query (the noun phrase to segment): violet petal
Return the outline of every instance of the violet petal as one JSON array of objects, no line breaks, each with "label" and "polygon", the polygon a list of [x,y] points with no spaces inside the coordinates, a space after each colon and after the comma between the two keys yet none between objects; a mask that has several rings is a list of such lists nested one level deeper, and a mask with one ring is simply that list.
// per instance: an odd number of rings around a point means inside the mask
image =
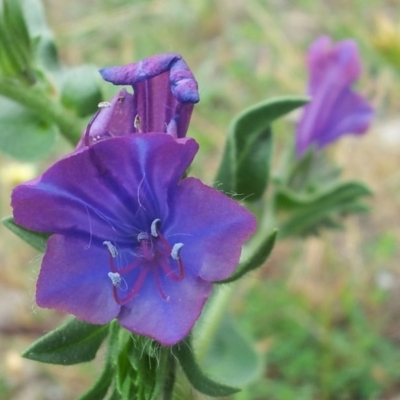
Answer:
[{"label": "violet petal", "polygon": [[336,140],[341,136],[349,132],[353,134],[362,134],[368,129],[374,113],[372,108],[363,97],[346,89],[340,96],[339,96],[330,116],[326,123],[326,127],[322,127],[324,134],[317,137],[317,146],[321,148]]},{"label": "violet petal", "polygon": [[201,183],[197,178],[187,178],[180,183],[176,191],[168,221],[165,222],[168,227],[166,237],[176,242],[185,243],[181,252],[183,261],[186,269],[205,280],[214,281],[225,279],[233,273],[238,264],[241,252],[241,247],[254,232],[256,228],[256,219],[248,210],[223,194]]},{"label": "violet petal", "polygon": [[120,307],[114,300],[112,296],[112,286],[107,274],[109,270],[107,259],[102,248],[88,245],[83,241],[70,236],[53,235],[48,239],[46,252],[42,264],[40,274],[38,279],[36,296],[38,305],[42,307],[51,308],[70,313],[87,322],[94,324],[104,324],[117,317]]},{"label": "violet petal", "polygon": [[[123,221],[128,221],[141,210],[145,210],[144,214],[154,207],[161,208],[167,206],[167,186],[176,184],[192,161],[198,147],[193,139],[182,139],[178,142],[163,133],[153,135],[138,135],[113,138],[99,143],[78,153],[65,158],[56,163],[38,179],[19,185],[12,193],[12,204],[16,222],[29,229],[48,233],[79,232],[86,233],[87,239],[92,234],[109,239],[113,237],[116,229],[124,231],[130,228],[123,225]],[[159,208],[155,213],[162,213]]]},{"label": "violet petal", "polygon": [[[133,64],[105,68],[100,71],[104,79],[118,85],[132,85],[134,89],[135,107],[140,124],[139,132],[167,132],[176,137],[185,137],[194,104],[199,101],[197,82],[187,65],[179,54],[163,54],[153,56]],[[172,120],[174,124],[174,129],[168,128]]]},{"label": "violet petal", "polygon": [[122,308],[120,315],[118,317],[120,324],[127,329],[139,334],[148,336],[155,339],[164,345],[172,345],[183,339],[189,332],[198,318],[204,305],[212,290],[212,284],[187,274],[182,281],[176,282],[164,276],[160,277],[160,284],[163,290],[168,297],[167,301],[161,300],[157,289],[153,280],[147,280],[140,292],[132,301]]},{"label": "violet petal", "polygon": [[[341,119],[357,121],[363,120],[361,132],[364,132],[372,119],[372,108],[359,95],[355,95],[351,90],[351,86],[358,77],[361,71],[361,64],[356,43],[352,40],[345,40],[333,45],[331,39],[325,36],[318,39],[310,46],[308,54],[308,64],[310,75],[308,92],[311,97],[311,101],[305,108],[297,127],[296,138],[296,152],[299,157],[313,144],[321,147],[331,142],[343,134],[360,133],[359,122],[355,124],[342,123]],[[349,116],[349,110],[360,115]],[[342,101],[348,106],[347,111],[343,108]],[[349,103],[351,101],[357,102],[354,106]],[[334,131],[332,125],[336,126]],[[339,132],[337,127],[341,127]]]},{"label": "violet petal", "polygon": [[125,89],[121,89],[113,98],[110,103],[103,102],[100,106],[99,110],[94,116],[88,125],[79,142],[77,148],[90,145],[104,139],[116,136],[122,136],[130,134],[136,131],[134,124],[136,113],[133,95],[128,93]]}]

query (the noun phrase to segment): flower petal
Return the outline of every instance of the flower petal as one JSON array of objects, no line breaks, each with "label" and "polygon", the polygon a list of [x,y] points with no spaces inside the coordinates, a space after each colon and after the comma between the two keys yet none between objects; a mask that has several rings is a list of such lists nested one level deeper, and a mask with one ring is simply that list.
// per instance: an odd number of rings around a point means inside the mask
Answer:
[{"label": "flower petal", "polygon": [[314,93],[320,89],[321,85],[326,84],[327,74],[332,74],[331,79],[334,80],[339,90],[344,87],[352,84],[359,76],[361,72],[361,61],[358,52],[357,42],[349,39],[341,41],[334,45],[331,39],[326,36],[322,36],[312,43],[308,51],[307,57],[310,74],[309,93]]},{"label": "flower petal", "polygon": [[112,294],[113,287],[108,274],[109,270],[107,253],[104,249],[87,243],[79,239],[56,234],[51,236],[47,243],[47,249],[42,264],[37,284],[37,290],[36,294],[37,302],[40,307],[52,308],[75,315],[78,318],[93,324],[102,324],[107,323],[116,317],[120,311],[120,307],[115,301]]},{"label": "flower petal", "polygon": [[240,257],[242,244],[254,233],[256,226],[256,219],[249,211],[231,199],[216,190],[201,183],[197,178],[187,178],[180,183],[171,204],[172,209],[165,225],[169,228],[164,234],[171,243],[184,243],[180,253],[186,271],[207,281],[215,281],[224,279],[230,276],[237,267]]},{"label": "flower petal", "polygon": [[92,119],[82,136],[77,146],[77,148],[90,145],[101,140],[116,136],[122,136],[137,132],[134,123],[136,114],[133,95],[128,93],[124,88],[114,96],[110,103],[99,104],[101,107]]},{"label": "flower petal", "polygon": [[372,107],[365,101],[363,97],[346,89],[339,97],[325,126],[322,128],[323,132],[323,135],[318,135],[316,143],[319,148],[323,147],[336,140],[341,136],[345,134],[362,134],[369,128],[374,114]]},{"label": "flower petal", "polygon": [[149,212],[155,214],[153,219],[165,214],[170,187],[174,187],[191,162],[199,146],[193,139],[183,139],[175,140],[167,134],[137,135],[112,138],[98,143],[59,161],[46,171],[40,178],[18,186],[13,192],[12,203],[16,222],[29,229],[48,233],[79,232],[86,233],[87,238],[92,236],[104,240],[112,240],[118,232],[132,232],[132,226],[124,226],[124,222],[137,221],[141,213],[147,222]]},{"label": "flower petal", "polygon": [[[320,147],[334,140],[329,132],[332,123],[345,127],[349,124],[343,124],[339,121],[333,121],[333,116],[340,119],[345,113],[347,119],[350,115],[341,107],[341,101],[345,100],[350,110],[359,110],[360,97],[353,94],[349,94],[351,85],[358,77],[361,71],[361,64],[356,43],[352,40],[345,40],[333,45],[331,39],[325,36],[318,39],[310,46],[308,54],[308,64],[310,75],[308,92],[312,98],[311,102],[305,107],[297,127],[296,138],[296,147],[297,155],[301,156],[313,143]],[[338,137],[342,134],[351,133],[353,131],[345,131],[332,136]],[[369,108],[366,102],[362,100],[363,104],[362,109]],[[353,107],[348,101],[357,101]],[[359,114],[353,118],[358,119]],[[368,119],[363,117],[363,122]],[[325,138],[326,134],[331,139]],[[339,107],[339,111],[334,110]]]},{"label": "flower petal", "polygon": [[118,85],[132,85],[134,89],[135,107],[140,125],[139,132],[164,132],[169,133],[176,137],[185,137],[194,104],[199,101],[198,89],[196,80],[185,62],[179,54],[159,54],[132,64],[105,68],[100,71],[104,79]]},{"label": "flower petal", "polygon": [[160,285],[169,300],[163,300],[153,279],[147,279],[143,285],[139,294],[129,303],[121,308],[121,312],[118,318],[121,325],[127,329],[141,335],[149,336],[164,345],[172,345],[182,340],[189,332],[199,317],[205,302],[211,293],[212,288],[212,284],[192,276],[187,276],[182,281],[176,282],[160,274],[159,280]]}]

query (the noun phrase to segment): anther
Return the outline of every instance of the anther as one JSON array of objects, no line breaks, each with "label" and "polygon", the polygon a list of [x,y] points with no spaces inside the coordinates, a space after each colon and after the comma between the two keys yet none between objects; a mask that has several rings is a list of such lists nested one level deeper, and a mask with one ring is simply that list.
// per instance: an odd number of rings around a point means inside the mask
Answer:
[{"label": "anther", "polygon": [[161,220],[157,218],[151,224],[151,235],[154,237],[158,237],[158,231],[159,225],[161,222]]},{"label": "anther", "polygon": [[113,285],[113,286],[118,287],[120,286],[122,280],[120,274],[117,272],[109,272],[108,275]]},{"label": "anther", "polygon": [[184,245],[183,243],[175,243],[172,248],[171,253],[171,257],[175,260],[179,260],[179,256],[180,250]]},{"label": "anther", "polygon": [[111,107],[111,103],[109,102],[104,101],[99,103],[98,104],[98,108],[107,108]]},{"label": "anther", "polygon": [[177,123],[174,117],[173,117],[166,127],[166,133],[174,137],[175,138],[177,138],[178,135],[177,130],[178,132]]},{"label": "anther", "polygon": [[149,239],[149,235],[145,232],[141,232],[137,235],[137,239],[139,242],[143,240],[147,240]]},{"label": "anther", "polygon": [[112,257],[112,258],[116,258],[118,255],[118,251],[116,247],[109,241],[105,241],[104,240],[103,245],[106,246],[109,252]]},{"label": "anther", "polygon": [[134,119],[134,126],[140,134],[141,132],[142,134],[141,127],[141,119],[139,115],[136,115]]}]

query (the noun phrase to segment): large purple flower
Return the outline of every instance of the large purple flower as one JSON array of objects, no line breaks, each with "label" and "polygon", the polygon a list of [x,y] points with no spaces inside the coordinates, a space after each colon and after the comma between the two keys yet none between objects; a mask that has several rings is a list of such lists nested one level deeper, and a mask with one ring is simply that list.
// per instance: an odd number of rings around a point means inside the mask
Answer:
[{"label": "large purple flower", "polygon": [[299,157],[313,144],[318,148],[322,148],[345,134],[361,134],[367,130],[373,116],[373,109],[362,96],[352,91],[351,86],[361,73],[361,65],[356,42],[352,40],[344,40],[334,45],[329,37],[323,36],[316,40],[310,47],[308,53],[308,66],[310,75],[308,93],[311,97],[311,101],[306,107],[297,127],[296,140],[296,152]]},{"label": "large purple flower", "polygon": [[89,145],[104,139],[117,136],[122,136],[134,133],[161,132],[167,133],[176,138],[185,137],[194,105],[199,99],[197,83],[192,73],[185,62],[179,54],[159,54],[132,64],[105,68],[100,71],[102,78],[117,85],[129,85],[133,87],[134,93],[132,94],[123,89],[109,102],[104,102],[99,105],[100,109],[88,126],[78,144],[78,148]]},{"label": "large purple flower", "polygon": [[114,137],[83,148],[53,165],[41,177],[17,187],[11,196],[15,222],[29,229],[52,234],[48,241],[38,280],[36,297],[39,306],[61,310],[93,324],[104,324],[117,317],[122,326],[135,333],[151,337],[165,345],[172,345],[185,337],[193,326],[212,290],[212,282],[229,277],[237,265],[243,244],[255,230],[255,219],[244,207],[194,178],[181,179],[198,149],[197,142],[188,138],[176,139],[169,135],[155,133]]}]

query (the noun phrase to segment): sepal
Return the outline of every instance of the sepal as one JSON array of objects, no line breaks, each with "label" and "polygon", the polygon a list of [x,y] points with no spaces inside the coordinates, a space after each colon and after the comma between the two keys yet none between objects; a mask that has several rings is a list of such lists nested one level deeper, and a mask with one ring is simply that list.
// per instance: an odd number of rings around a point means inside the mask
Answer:
[{"label": "sepal", "polygon": [[135,398],[139,400],[151,400],[156,390],[157,374],[157,357],[158,349],[153,349],[154,344],[149,340],[136,337],[129,335],[128,340],[126,341],[122,350],[119,354],[117,364],[116,388],[122,399],[131,399]]},{"label": "sepal", "polygon": [[200,368],[195,359],[190,334],[187,338],[172,347],[172,353],[178,360],[188,380],[195,389],[200,392],[211,397],[220,397],[229,396],[240,391],[240,389],[221,384],[214,381],[205,375]]},{"label": "sepal", "polygon": [[112,384],[114,378],[115,370],[113,363],[108,360],[106,363],[102,373],[99,378],[93,386],[84,394],[80,396],[78,400],[100,400],[104,399],[109,391],[110,387]]}]

